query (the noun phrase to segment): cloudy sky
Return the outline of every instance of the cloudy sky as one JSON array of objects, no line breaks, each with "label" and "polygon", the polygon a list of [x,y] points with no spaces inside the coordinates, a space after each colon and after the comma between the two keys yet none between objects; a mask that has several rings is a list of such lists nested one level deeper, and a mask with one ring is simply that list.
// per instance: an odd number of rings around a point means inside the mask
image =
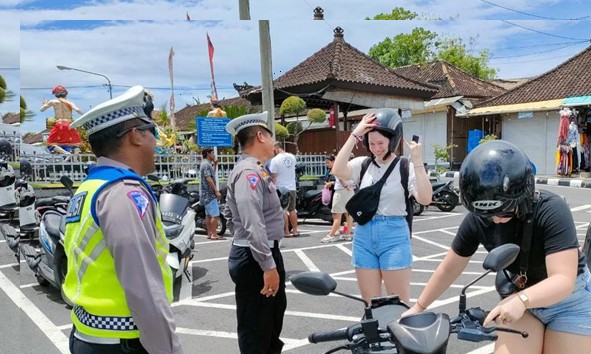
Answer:
[{"label": "cloudy sky", "polygon": [[[219,97],[236,97],[232,84],[246,82],[257,86],[260,82],[260,67],[258,23],[254,21],[238,21],[238,0],[167,1],[161,0],[60,1],[57,8],[54,1],[16,0],[0,0],[0,51],[0,74],[5,76],[11,89],[24,95],[30,108],[37,113],[34,122],[25,124],[21,131],[38,131],[44,128],[45,117],[51,112],[37,112],[43,98],[51,98],[51,88],[59,83],[69,88],[70,99],[84,111],[108,98],[107,80],[102,77],[74,71],[59,71],[56,64],[107,75],[112,84],[115,96],[131,85],[141,84],[154,91],[157,107],[165,103],[171,94],[167,63],[170,47],[174,47],[175,97],[177,110],[198,100],[208,101],[210,77],[207,55],[206,31],[210,36],[215,47],[214,66]],[[499,78],[527,77],[542,74],[589,46],[591,22],[591,3],[587,0],[522,0],[470,1],[442,0],[400,1],[396,4],[428,17],[444,19],[439,21],[363,21],[364,17],[391,11],[392,1],[328,0],[250,0],[251,19],[271,19],[271,31],[274,77],[277,77],[333,40],[333,28],[340,25],[345,31],[345,40],[363,52],[386,37],[410,31],[418,25],[448,37],[477,38],[473,50],[489,49],[493,55],[490,65],[497,69]],[[312,21],[312,9],[319,5],[325,9],[325,21]],[[0,111],[17,111],[8,104],[0,106]],[[187,11],[192,20],[185,21]]]}]

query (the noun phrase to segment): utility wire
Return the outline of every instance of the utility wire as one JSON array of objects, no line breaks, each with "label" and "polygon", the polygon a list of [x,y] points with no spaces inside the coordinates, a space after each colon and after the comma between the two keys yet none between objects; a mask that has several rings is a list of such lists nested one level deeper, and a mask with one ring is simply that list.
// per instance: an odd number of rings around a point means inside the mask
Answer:
[{"label": "utility wire", "polygon": [[560,58],[571,57],[574,55],[570,54],[568,55],[563,55],[545,58],[537,59],[522,61],[510,61],[499,63],[494,64],[496,65],[512,64],[527,63],[534,62],[543,61]]},{"label": "utility wire", "polygon": [[495,59],[510,58],[520,57],[529,56],[533,55],[546,53],[560,50],[569,47],[579,44],[586,43],[584,42],[577,42],[579,43],[574,43],[566,45],[563,46],[558,48],[542,51],[530,53],[514,55],[512,56],[493,56],[492,55],[491,60]]},{"label": "utility wire", "polygon": [[485,0],[480,0],[480,1],[488,4],[494,6],[505,9],[506,10],[511,11],[525,15],[538,18],[550,20],[556,20],[573,21],[585,19],[589,18],[590,16],[585,16],[578,18],[556,18],[537,15],[525,12],[513,9]]},{"label": "utility wire", "polygon": [[503,22],[520,28],[534,32],[545,35],[569,40],[580,41],[586,41],[591,42],[591,40],[589,39],[576,38],[568,37],[561,36],[544,32],[533,29],[523,26],[514,23],[506,20],[500,20]]},{"label": "utility wire", "polygon": [[585,43],[588,41],[586,40],[584,41],[580,40],[582,41],[566,42],[546,43],[532,45],[524,46],[503,47],[499,48],[495,48],[495,51],[509,50],[516,49],[532,48],[539,47],[545,47],[561,45],[566,44],[574,44]]}]

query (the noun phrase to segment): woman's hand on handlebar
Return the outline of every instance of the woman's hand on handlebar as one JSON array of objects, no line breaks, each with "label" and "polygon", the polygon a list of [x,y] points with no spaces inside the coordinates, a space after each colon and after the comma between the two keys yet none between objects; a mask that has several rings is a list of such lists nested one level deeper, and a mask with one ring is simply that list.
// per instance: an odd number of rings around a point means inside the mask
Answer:
[{"label": "woman's hand on handlebar", "polygon": [[526,309],[524,303],[519,299],[517,295],[513,295],[503,300],[488,314],[482,326],[488,326],[493,321],[500,325],[507,325],[511,323],[519,320],[523,315]]},{"label": "woman's hand on handlebar", "polygon": [[415,304],[413,306],[402,314],[401,317],[404,317],[418,313],[420,313],[424,311],[419,305]]}]

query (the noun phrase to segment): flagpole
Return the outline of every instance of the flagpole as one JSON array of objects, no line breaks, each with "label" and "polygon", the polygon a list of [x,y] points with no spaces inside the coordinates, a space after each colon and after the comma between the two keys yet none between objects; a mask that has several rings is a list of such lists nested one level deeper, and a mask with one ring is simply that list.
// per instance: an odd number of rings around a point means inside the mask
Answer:
[{"label": "flagpole", "polygon": [[169,72],[171,87],[171,96],[169,101],[170,111],[170,123],[173,130],[176,130],[175,111],[174,89],[173,70],[173,57],[175,53],[172,46],[171,45],[169,56]]},{"label": "flagpole", "polygon": [[[206,31],[206,36],[207,40],[209,61],[210,65],[211,81],[211,97],[210,102],[212,103],[218,100],[217,89],[215,85],[215,79],[214,75],[213,62],[214,48],[208,33]],[[219,170],[216,166],[214,173],[215,173],[215,184],[217,189],[219,190]],[[217,145],[213,147],[215,158],[218,159],[218,150]],[[220,108],[221,113],[226,114]],[[210,112],[211,113],[214,111]]]}]

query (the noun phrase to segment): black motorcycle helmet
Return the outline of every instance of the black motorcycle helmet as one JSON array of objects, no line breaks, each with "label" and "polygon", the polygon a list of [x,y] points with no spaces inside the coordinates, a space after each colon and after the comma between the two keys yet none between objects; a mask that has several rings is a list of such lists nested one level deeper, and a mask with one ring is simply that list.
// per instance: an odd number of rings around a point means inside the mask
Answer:
[{"label": "black motorcycle helmet", "polygon": [[519,216],[530,211],[534,195],[535,182],[530,161],[522,151],[514,145],[506,141],[498,140],[493,140],[480,145],[468,154],[461,167],[459,184],[462,203],[469,211],[479,215],[490,217],[514,210],[518,207]]},{"label": "black motorcycle helmet", "polygon": [[12,146],[8,140],[4,138],[0,138],[0,157],[9,158],[13,157],[12,156],[12,152],[13,152]]},{"label": "black motorcycle helmet", "polygon": [[[389,152],[386,156],[387,159],[393,151],[394,152],[397,150],[403,135],[402,119],[396,110],[389,108],[374,109],[376,117],[374,121],[375,125],[372,130],[379,131],[385,134],[389,139]],[[369,148],[368,134],[365,134],[363,138],[363,143],[364,147]]]},{"label": "black motorcycle helmet", "polygon": [[280,187],[278,188],[277,189],[277,194],[279,198],[281,206],[285,210],[288,206],[290,198],[290,190],[284,187]]},{"label": "black motorcycle helmet", "polygon": [[24,159],[21,159],[20,162],[20,177],[29,176],[29,177],[33,175],[33,170],[32,166],[30,162]]}]

